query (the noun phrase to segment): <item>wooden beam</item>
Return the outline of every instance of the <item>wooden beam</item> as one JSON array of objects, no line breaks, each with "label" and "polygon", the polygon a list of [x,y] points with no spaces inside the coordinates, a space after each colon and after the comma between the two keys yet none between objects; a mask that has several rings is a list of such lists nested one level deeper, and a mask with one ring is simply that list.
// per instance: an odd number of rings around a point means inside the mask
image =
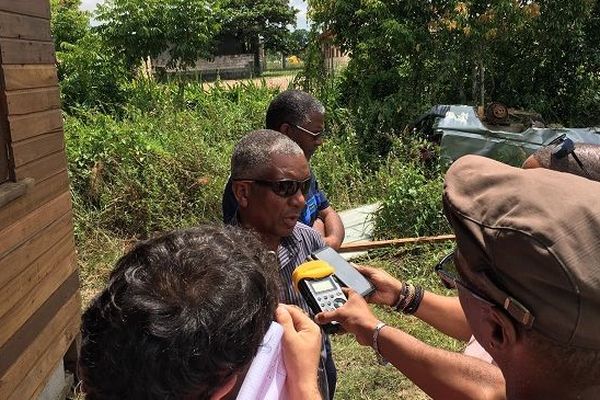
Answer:
[{"label": "wooden beam", "polygon": [[13,144],[12,149],[15,169],[23,165],[45,157],[53,153],[59,152],[64,149],[63,131],[60,131],[46,134]]},{"label": "wooden beam", "polygon": [[66,168],[66,158],[64,150],[58,151],[42,158],[16,168],[15,173],[17,180],[28,178],[33,178],[36,182],[40,182]]},{"label": "wooden beam", "polygon": [[54,50],[54,44],[51,42],[41,42],[21,40],[11,39],[0,39],[0,57],[3,64],[54,64],[56,61]]},{"label": "wooden beam", "polygon": [[0,10],[15,13],[26,15],[39,17],[44,18],[50,20],[50,5],[49,1],[31,0],[0,0]]},{"label": "wooden beam", "polygon": [[0,10],[0,37],[4,38],[21,39],[43,41],[52,41],[52,38],[50,34],[50,21],[47,19],[23,15],[4,12]]},{"label": "wooden beam", "polygon": [[60,95],[59,88],[55,86],[54,87],[34,89],[30,89],[13,91],[6,91],[6,97],[8,115],[20,115],[46,111],[60,108]]},{"label": "wooden beam", "polygon": [[34,180],[31,178],[25,178],[27,179],[17,182],[10,182],[0,181],[0,208],[4,207],[14,200],[25,195],[34,185]]},{"label": "wooden beam", "polygon": [[0,231],[0,237],[3,238],[0,242],[0,260],[9,252],[14,250],[41,231],[53,223],[61,216],[65,215],[71,208],[71,199],[70,192],[65,192],[28,214],[11,225]]},{"label": "wooden beam", "polygon": [[[31,399],[38,399],[40,394],[44,389],[57,364],[64,356],[74,341],[76,341],[79,334],[81,316],[77,315],[68,321],[65,327],[54,340],[52,345],[48,346],[46,352],[34,367],[25,377],[25,378],[9,398],[8,400],[21,400],[23,395],[27,396]],[[40,382],[36,388],[33,386],[37,379]]]},{"label": "wooden beam", "polygon": [[38,233],[33,237],[14,250],[3,256],[0,260],[0,289],[1,290],[20,274],[40,256],[54,246],[68,233],[72,231],[72,215],[70,211],[59,218],[49,226]]},{"label": "wooden beam", "polygon": [[27,191],[25,195],[14,200],[0,209],[0,231],[17,221],[23,218],[29,213],[40,207],[61,194],[69,191],[69,183],[67,171],[64,169],[55,175],[41,182],[36,181],[33,188]]},{"label": "wooden beam", "polygon": [[16,90],[51,87],[56,87],[58,83],[57,71],[55,65],[4,65],[2,68],[4,73],[5,89],[9,91]]},{"label": "wooden beam", "polygon": [[27,301],[22,296],[34,289],[47,277],[51,275],[54,270],[60,268],[65,259],[74,253],[75,247],[72,232],[68,232],[66,235],[23,270],[8,284],[3,287],[0,296],[0,319],[14,306],[21,301]]},{"label": "wooden beam", "polygon": [[59,109],[52,110],[24,115],[13,115],[8,117],[11,141],[13,143],[46,133],[63,128],[62,111]]},{"label": "wooden beam", "polygon": [[[25,334],[24,340],[29,341],[29,346],[19,348],[14,346],[14,350],[21,351],[16,361],[0,380],[7,383],[0,386],[0,399],[29,399],[34,398],[33,394],[52,371],[52,367],[61,359],[71,343],[78,334],[80,322],[80,299],[79,294],[73,284],[78,282],[74,273],[57,291],[57,295],[53,295],[50,301],[57,307],[53,313],[49,313],[49,308],[42,306],[43,313],[36,314],[36,320],[31,324],[33,335]],[[47,324],[39,324],[39,320],[48,320]]]},{"label": "wooden beam", "polygon": [[388,247],[394,247],[413,244],[435,243],[454,240],[456,236],[452,235],[443,235],[439,236],[421,237],[374,241],[360,241],[342,244],[338,252],[342,253],[349,252],[364,251]]},{"label": "wooden beam", "polygon": [[[73,314],[79,311],[81,306],[77,300],[78,296],[74,296],[77,290],[68,281],[52,294],[52,295],[32,316],[23,326],[21,330],[16,334],[0,348],[0,381],[7,381],[11,370],[16,369],[20,369],[25,364],[29,364],[29,368],[39,356],[39,354],[28,362],[24,362],[23,355],[28,353],[28,349],[47,329],[51,327],[57,315],[64,314],[65,310],[71,309]],[[61,327],[54,326],[52,331],[57,332]],[[19,362],[22,365],[14,365]],[[64,319],[59,317],[59,320],[62,319],[64,324]],[[0,398],[5,398],[8,396],[3,396]],[[0,384],[1,387],[5,386]]]},{"label": "wooden beam", "polygon": [[23,325],[66,280],[73,274],[77,275],[76,257],[73,252],[68,258],[64,259],[59,268],[57,268],[42,280],[38,286],[24,296],[24,300],[18,303],[6,314],[0,320],[0,324],[3,328],[0,331],[0,348],[16,333],[20,330]]}]

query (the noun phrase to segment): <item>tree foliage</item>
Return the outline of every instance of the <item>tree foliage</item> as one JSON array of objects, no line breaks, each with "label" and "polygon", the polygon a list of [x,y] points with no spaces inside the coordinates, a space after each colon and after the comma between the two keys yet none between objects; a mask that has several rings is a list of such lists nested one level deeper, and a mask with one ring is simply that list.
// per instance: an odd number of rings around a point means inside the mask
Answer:
[{"label": "tree foliage", "polygon": [[51,29],[53,36],[56,50],[59,50],[63,43],[73,44],[86,35],[90,30],[89,21],[89,13],[80,10],[81,0],[51,0],[51,11],[52,15],[51,22]]},{"label": "tree foliage", "polygon": [[409,121],[432,104],[455,103],[478,104],[482,102],[500,101],[509,105],[538,111],[549,120],[566,124],[585,125],[599,122],[597,110],[600,105],[600,86],[598,49],[599,13],[597,0],[560,1],[556,0],[503,0],[481,1],[435,0],[344,0],[308,0],[311,20],[315,21],[314,30],[331,34],[335,43],[350,54],[351,62],[342,77],[342,97],[358,116],[359,128],[368,143],[370,137],[373,151],[385,152],[385,140],[372,133],[381,131],[384,135],[399,131]]},{"label": "tree foliage", "polygon": [[305,29],[297,29],[290,32],[285,42],[285,46],[282,50],[283,53],[287,55],[300,55],[309,44],[309,32]]},{"label": "tree foliage", "polygon": [[285,52],[289,37],[288,25],[295,25],[297,10],[290,6],[287,0],[223,0],[222,29],[222,34],[235,38],[244,42],[248,51],[255,53],[255,63],[256,70],[260,70],[258,56],[259,46],[262,40],[265,49]]},{"label": "tree foliage", "polygon": [[169,67],[183,67],[194,63],[199,58],[210,56],[212,50],[214,37],[219,31],[219,13],[218,2],[211,0],[108,0],[98,6],[96,16],[101,23],[99,31],[103,38],[121,54],[129,66],[135,67],[149,57],[154,59],[166,51],[169,55]]},{"label": "tree foliage", "polygon": [[81,0],[51,0],[51,31],[55,42],[57,59],[57,67],[61,89],[62,105],[68,112],[82,106],[112,111],[119,108],[125,101],[125,95],[124,87],[131,77],[130,72],[122,59],[118,57],[90,27],[90,14],[79,9]]}]

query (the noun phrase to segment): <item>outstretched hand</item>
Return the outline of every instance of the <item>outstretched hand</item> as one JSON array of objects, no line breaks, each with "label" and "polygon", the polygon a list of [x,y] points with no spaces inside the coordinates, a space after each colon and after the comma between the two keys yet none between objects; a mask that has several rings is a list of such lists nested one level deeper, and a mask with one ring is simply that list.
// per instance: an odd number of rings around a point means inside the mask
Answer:
[{"label": "outstretched hand", "polygon": [[395,278],[383,269],[376,268],[353,264],[356,269],[370,281],[371,281],[377,290],[366,299],[371,303],[383,305],[393,306],[397,303],[402,287],[402,282]]},{"label": "outstretched hand", "polygon": [[379,320],[371,311],[368,305],[361,295],[352,289],[342,288],[348,299],[344,305],[334,311],[321,312],[315,316],[315,321],[320,324],[325,324],[332,321],[336,321],[341,324],[344,330],[355,335],[358,342],[362,345],[370,345],[372,340],[372,333]]}]

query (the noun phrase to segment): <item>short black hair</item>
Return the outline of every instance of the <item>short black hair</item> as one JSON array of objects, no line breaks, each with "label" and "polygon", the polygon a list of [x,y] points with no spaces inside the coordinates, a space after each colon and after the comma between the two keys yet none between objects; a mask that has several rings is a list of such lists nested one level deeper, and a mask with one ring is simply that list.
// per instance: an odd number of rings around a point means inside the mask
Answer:
[{"label": "short black hair", "polygon": [[79,364],[84,391],[88,399],[178,399],[192,395],[196,398],[207,398],[231,376],[238,372],[252,360],[272,320],[277,303],[278,279],[275,256],[265,250],[255,234],[232,227],[218,227],[206,225],[193,229],[175,231],[139,244],[118,261],[106,288],[93,301],[82,317],[82,346]]},{"label": "short black hair", "polygon": [[297,143],[278,131],[267,129],[253,131],[248,133],[238,142],[233,151],[231,161],[231,179],[255,179],[264,178],[263,173],[271,167],[273,156],[276,155],[291,156],[296,155],[304,157],[304,153]]},{"label": "short black hair", "polygon": [[266,128],[278,131],[283,123],[288,123],[301,126],[310,122],[309,118],[311,113],[316,112],[321,114],[325,114],[325,109],[321,102],[310,94],[299,90],[287,90],[282,92],[271,101],[266,114]]}]

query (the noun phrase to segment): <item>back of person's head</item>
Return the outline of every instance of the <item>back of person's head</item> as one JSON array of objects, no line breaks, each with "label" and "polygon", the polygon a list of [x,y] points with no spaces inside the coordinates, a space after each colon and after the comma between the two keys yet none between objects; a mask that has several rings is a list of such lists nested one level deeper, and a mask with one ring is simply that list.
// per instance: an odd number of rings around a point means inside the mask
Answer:
[{"label": "back of person's head", "polygon": [[263,129],[255,131],[249,133],[242,138],[235,147],[232,155],[231,164],[231,178],[235,180],[240,179],[253,179],[262,178],[265,171],[271,167],[272,159],[274,155],[291,156],[296,155],[304,157],[303,151],[296,143],[286,136],[276,131],[269,129]]},{"label": "back of person's head", "polygon": [[197,228],[177,231],[140,243],[118,261],[106,288],[96,297],[83,315],[81,356],[79,366],[87,399],[205,399],[252,361],[272,320],[277,303],[277,275],[274,257],[266,252],[254,234],[234,228],[203,226]]},{"label": "back of person's head", "polygon": [[318,100],[308,93],[297,90],[287,90],[282,92],[271,101],[266,114],[266,129],[279,130],[282,124],[286,123],[300,126],[309,122],[310,117],[312,113],[325,114],[325,108]]},{"label": "back of person's head", "polygon": [[[566,153],[556,152],[557,145],[561,147],[562,143],[541,147],[527,159],[523,165],[524,168],[544,168],[573,174],[597,181],[600,181],[600,145],[580,143],[573,143],[574,147],[573,151]],[[580,166],[575,157],[577,157],[583,166]]]},{"label": "back of person's head", "polygon": [[[493,160],[478,156],[465,156],[455,161],[446,174],[443,200],[445,213],[456,235],[457,245],[462,261],[459,271],[464,282],[491,302],[509,318],[521,337],[525,339],[529,350],[544,365],[536,365],[539,377],[550,371],[559,371],[569,385],[579,385],[581,389],[600,384],[600,225],[600,183],[570,174],[565,174],[541,168],[528,170],[511,167]],[[513,360],[511,373],[521,373],[517,360]],[[484,346],[492,338],[478,338]]]}]

